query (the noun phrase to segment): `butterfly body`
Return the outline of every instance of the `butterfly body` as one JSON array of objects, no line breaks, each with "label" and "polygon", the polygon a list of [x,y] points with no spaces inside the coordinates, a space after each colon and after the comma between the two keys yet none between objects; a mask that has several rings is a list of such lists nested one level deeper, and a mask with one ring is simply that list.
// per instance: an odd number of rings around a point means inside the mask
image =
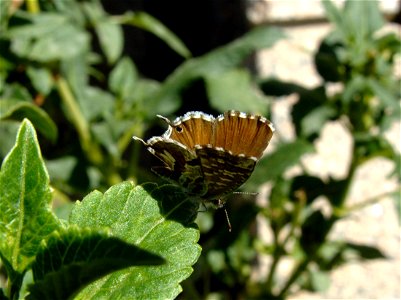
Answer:
[{"label": "butterfly body", "polygon": [[152,137],[146,142],[136,137],[133,138],[143,142],[151,153],[163,162],[162,166],[151,168],[155,173],[166,179],[183,187],[188,193],[199,197],[208,202],[220,201],[221,197],[232,192],[241,186],[249,177],[272,137],[274,130],[272,123],[262,116],[253,115],[235,111],[228,111],[217,117],[200,112],[189,112],[173,121],[159,115],[169,126],[166,132],[161,136]]}]

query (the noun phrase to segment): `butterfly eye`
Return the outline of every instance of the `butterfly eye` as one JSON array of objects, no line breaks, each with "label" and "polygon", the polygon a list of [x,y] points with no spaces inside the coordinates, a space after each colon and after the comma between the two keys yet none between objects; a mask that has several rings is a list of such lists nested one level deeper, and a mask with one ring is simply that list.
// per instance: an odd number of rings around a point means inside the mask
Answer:
[{"label": "butterfly eye", "polygon": [[181,133],[183,130],[184,129],[180,126],[178,126],[175,128],[178,133]]}]

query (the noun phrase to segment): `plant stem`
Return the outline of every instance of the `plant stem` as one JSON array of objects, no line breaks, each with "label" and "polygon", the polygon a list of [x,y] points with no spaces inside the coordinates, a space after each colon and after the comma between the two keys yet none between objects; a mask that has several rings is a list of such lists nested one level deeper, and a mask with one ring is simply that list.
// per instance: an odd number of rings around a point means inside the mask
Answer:
[{"label": "plant stem", "polygon": [[80,108],[69,86],[67,81],[61,76],[56,79],[58,89],[62,100],[68,112],[68,116],[73,124],[77,131],[82,148],[85,152],[86,156],[90,161],[96,165],[100,165],[103,161],[103,157],[100,149],[97,144],[93,143],[91,137],[89,125],[82,113]]},{"label": "plant stem", "polygon": [[392,191],[390,192],[386,192],[381,194],[365,200],[362,202],[352,205],[343,208],[335,211],[337,217],[343,217],[354,211],[356,211],[366,207],[377,203],[381,201],[386,200],[386,197],[393,195],[397,192],[400,192],[398,191]]},{"label": "plant stem", "polygon": [[276,270],[281,257],[281,252],[282,254],[281,247],[278,243],[277,238],[275,244],[276,245],[273,252],[273,260],[268,277],[266,281],[266,289],[268,294],[272,294],[272,291],[274,276]]},{"label": "plant stem", "polygon": [[26,1],[27,9],[30,13],[36,14],[40,12],[40,7],[38,1],[39,0],[28,0]]}]

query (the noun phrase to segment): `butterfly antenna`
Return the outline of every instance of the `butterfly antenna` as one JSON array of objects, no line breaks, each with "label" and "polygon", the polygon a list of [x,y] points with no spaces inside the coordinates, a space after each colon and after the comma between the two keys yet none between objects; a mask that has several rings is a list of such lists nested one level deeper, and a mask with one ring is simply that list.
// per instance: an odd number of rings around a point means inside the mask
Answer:
[{"label": "butterfly antenna", "polygon": [[232,231],[232,227],[229,219],[228,213],[225,207],[224,210],[226,217],[228,227],[228,231],[230,232]]},{"label": "butterfly antenna", "polygon": [[132,138],[135,140],[142,142],[146,147],[147,145],[147,143],[142,139],[138,137],[134,136]]},{"label": "butterfly antenna", "polygon": [[157,117],[163,120],[169,125],[171,126],[172,124],[172,122],[167,118],[161,115],[156,115]]},{"label": "butterfly antenna", "polygon": [[234,194],[251,195],[257,195],[260,193],[256,192],[245,192],[235,191],[237,192],[231,192]]}]

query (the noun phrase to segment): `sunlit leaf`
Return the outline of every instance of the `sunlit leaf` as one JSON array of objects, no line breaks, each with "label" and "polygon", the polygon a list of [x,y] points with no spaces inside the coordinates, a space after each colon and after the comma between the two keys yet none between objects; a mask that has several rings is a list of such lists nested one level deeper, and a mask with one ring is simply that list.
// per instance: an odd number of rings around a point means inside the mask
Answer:
[{"label": "sunlit leaf", "polygon": [[103,194],[97,191],[92,193],[76,204],[71,216],[70,222],[79,226],[102,229],[108,228],[113,236],[163,257],[168,262],[162,266],[152,267],[137,267],[119,271],[98,280],[86,288],[78,295],[77,299],[90,299],[122,297],[140,299],[173,299],[181,290],[179,283],[192,273],[192,267],[200,253],[200,248],[196,243],[199,237],[199,232],[193,223],[200,203],[189,200],[178,188],[171,186],[156,187],[153,183],[134,187],[130,182],[124,182],[111,188]]},{"label": "sunlit leaf", "polygon": [[34,258],[39,248],[40,242],[45,238],[53,231],[59,227],[59,223],[51,211],[50,200],[51,202],[51,193],[49,183],[49,178],[42,158],[35,131],[32,125],[28,120],[24,120],[20,128],[15,146],[4,160],[2,164],[0,176],[0,193],[1,197],[0,208],[0,251],[5,258],[10,262],[14,270],[24,271]]}]

